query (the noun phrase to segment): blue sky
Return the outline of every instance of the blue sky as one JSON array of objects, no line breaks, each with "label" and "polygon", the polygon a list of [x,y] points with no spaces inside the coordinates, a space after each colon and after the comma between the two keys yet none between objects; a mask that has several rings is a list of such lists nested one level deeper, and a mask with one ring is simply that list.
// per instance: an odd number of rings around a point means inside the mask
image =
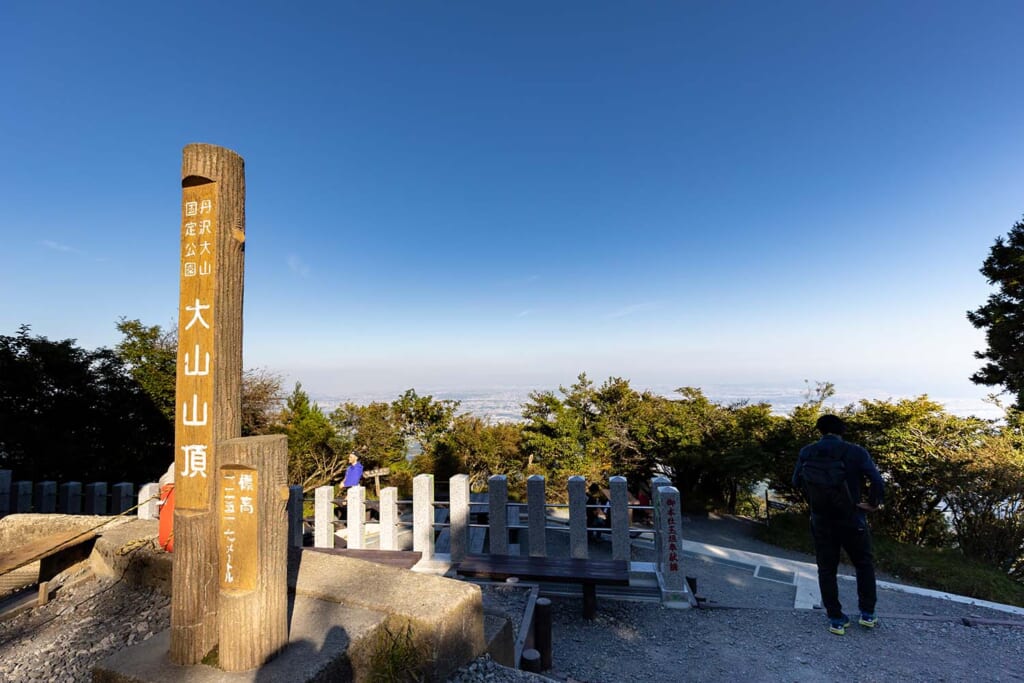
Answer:
[{"label": "blue sky", "polygon": [[964,317],[992,291],[977,270],[993,242],[1024,214],[1024,52],[1018,49],[1024,9],[1020,2],[340,3],[11,3],[0,8],[0,149],[0,229],[7,257],[0,273],[0,334],[12,334],[22,322],[49,338],[75,338],[85,347],[115,344],[119,316],[170,326],[176,320],[181,147],[192,141],[231,147],[246,159],[248,197],[245,308],[245,364],[282,372],[318,393],[569,383],[578,372],[629,377],[637,387],[736,384],[800,387],[805,379],[832,380],[843,390],[975,399],[990,391],[968,382],[984,339]]}]

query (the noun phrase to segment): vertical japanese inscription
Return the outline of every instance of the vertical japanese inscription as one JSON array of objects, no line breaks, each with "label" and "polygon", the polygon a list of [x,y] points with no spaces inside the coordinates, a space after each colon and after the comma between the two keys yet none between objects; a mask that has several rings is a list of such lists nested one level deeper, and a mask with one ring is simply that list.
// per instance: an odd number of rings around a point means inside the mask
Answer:
[{"label": "vertical japanese inscription", "polygon": [[175,484],[176,507],[185,510],[209,510],[214,460],[213,404],[214,400],[214,307],[217,258],[215,234],[217,229],[217,183],[210,183],[182,188],[182,207],[180,291],[178,333],[178,358],[175,427]]},{"label": "vertical japanese inscription", "polygon": [[674,496],[665,496],[665,512],[667,523],[667,536],[666,540],[667,562],[667,569],[671,572],[679,572],[679,536],[677,528],[677,524],[678,520],[675,514],[676,506],[676,502]]},{"label": "vertical japanese inscription", "polygon": [[220,471],[220,497],[219,501],[220,527],[220,587],[225,590],[240,591],[250,591],[256,588],[258,561],[257,555],[258,535],[257,497],[258,473],[256,469],[224,467]]}]

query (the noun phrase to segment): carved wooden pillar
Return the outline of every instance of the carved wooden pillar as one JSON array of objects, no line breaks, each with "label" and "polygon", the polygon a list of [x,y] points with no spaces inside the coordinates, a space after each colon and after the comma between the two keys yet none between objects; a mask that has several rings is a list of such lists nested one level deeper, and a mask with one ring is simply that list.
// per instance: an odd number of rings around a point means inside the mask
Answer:
[{"label": "carved wooden pillar", "polygon": [[240,406],[242,363],[242,310],[244,267],[245,203],[244,160],[232,151],[212,145],[190,144],[183,150],[181,246],[175,429],[175,545],[172,587],[170,659],[182,665],[197,664],[217,643],[218,550],[215,506],[218,468],[217,444],[240,435]]}]

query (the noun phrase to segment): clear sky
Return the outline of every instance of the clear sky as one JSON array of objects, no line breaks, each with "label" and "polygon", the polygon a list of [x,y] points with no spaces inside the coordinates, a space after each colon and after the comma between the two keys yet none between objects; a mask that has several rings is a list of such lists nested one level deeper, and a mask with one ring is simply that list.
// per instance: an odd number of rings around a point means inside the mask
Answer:
[{"label": "clear sky", "polygon": [[4,246],[0,334],[12,334],[22,322],[47,338],[75,338],[86,348],[116,343],[119,316],[173,327],[177,314],[181,147],[192,141],[224,145],[245,157],[248,189],[245,309],[245,364],[280,371],[318,393],[570,383],[578,372],[629,377],[636,387],[750,383],[799,388],[805,379],[834,381],[842,389],[966,398],[989,392],[968,382],[984,337],[964,319],[992,290],[977,271],[994,240],[1024,214],[1024,2],[538,2],[69,3],[8,0],[0,8],[0,232]]}]

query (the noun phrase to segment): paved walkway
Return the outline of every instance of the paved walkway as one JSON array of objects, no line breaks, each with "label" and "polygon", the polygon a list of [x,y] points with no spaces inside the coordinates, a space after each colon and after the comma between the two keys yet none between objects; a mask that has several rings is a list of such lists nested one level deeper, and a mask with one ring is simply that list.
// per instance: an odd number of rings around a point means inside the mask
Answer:
[{"label": "paved walkway", "polygon": [[[756,538],[757,522],[741,517],[712,514],[705,518],[684,518],[682,527],[685,574],[698,580],[697,594],[712,604],[745,607],[820,609],[820,593],[817,583],[817,570],[813,556],[797,551],[772,546]],[[877,578],[880,612],[920,612],[926,603],[932,613],[946,604],[957,614],[971,608],[980,608],[1017,616],[1024,616],[1023,608],[903,584],[880,571]],[[845,605],[856,605],[855,577],[852,566],[840,565],[840,598]],[[633,540],[634,556],[653,553],[653,542],[646,536]]]},{"label": "paved walkway", "polygon": [[[692,559],[705,558],[722,565],[751,572],[752,578],[795,587],[793,607],[799,609],[811,609],[820,604],[821,598],[817,582],[817,569],[814,563],[786,559],[769,555],[692,541],[682,542],[684,555]],[[1024,615],[1024,608],[1018,607],[887,581],[878,580],[878,588],[990,609],[1017,615]],[[840,580],[855,583],[855,575],[839,574]],[[751,584],[755,591],[758,586]]]}]

